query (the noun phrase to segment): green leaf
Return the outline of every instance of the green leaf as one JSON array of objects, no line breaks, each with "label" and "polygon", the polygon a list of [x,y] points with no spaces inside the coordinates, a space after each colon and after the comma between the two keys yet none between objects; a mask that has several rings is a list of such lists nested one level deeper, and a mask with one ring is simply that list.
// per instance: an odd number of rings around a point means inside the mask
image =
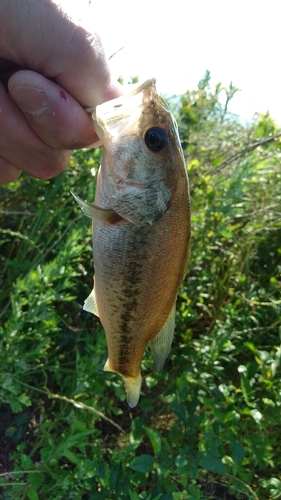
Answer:
[{"label": "green leaf", "polygon": [[79,433],[68,436],[65,441],[63,441],[56,451],[57,456],[58,455],[63,454],[66,449],[79,445],[86,437],[96,432],[95,430],[88,430],[90,431],[79,432]]},{"label": "green leaf", "polygon": [[268,485],[276,489],[279,489],[280,493],[281,491],[281,481],[278,479],[274,477],[270,479],[271,480],[266,481],[267,485]]},{"label": "green leaf", "polygon": [[177,415],[180,420],[184,421],[186,416],[185,411],[183,407],[177,403],[173,403],[171,406],[172,411]]},{"label": "green leaf", "polygon": [[147,398],[143,398],[140,402],[140,406],[142,410],[147,411],[152,411],[153,409],[153,405],[151,399]]},{"label": "green leaf", "polygon": [[24,470],[29,470],[33,468],[34,466],[33,462],[30,457],[24,454],[21,454],[21,463]]},{"label": "green leaf", "polygon": [[66,457],[68,460],[76,465],[77,465],[81,462],[81,458],[79,458],[71,451],[67,449],[62,453],[62,456]]},{"label": "green leaf", "polygon": [[21,394],[18,399],[19,399],[20,403],[24,404],[26,406],[31,406],[32,403],[31,402],[30,398],[25,394]]},{"label": "green leaf", "polygon": [[39,500],[39,498],[35,487],[33,486],[27,490],[27,496],[29,499],[30,500]]},{"label": "green leaf", "polygon": [[113,489],[115,488],[118,481],[118,480],[122,474],[122,468],[120,464],[118,463],[119,464],[115,464],[111,467],[110,474],[110,488]]},{"label": "green leaf", "polygon": [[150,472],[152,470],[154,462],[154,458],[152,455],[148,454],[144,454],[139,456],[134,459],[130,468],[137,472],[146,473]]},{"label": "green leaf", "polygon": [[154,454],[156,455],[160,452],[161,448],[161,438],[160,434],[156,431],[150,428],[144,426],[144,428],[146,431],[153,447]]},{"label": "green leaf", "polygon": [[130,499],[131,500],[139,500],[139,496],[136,492],[136,491],[130,489],[129,491]]},{"label": "green leaf", "polygon": [[133,419],[132,424],[132,429],[131,433],[134,440],[138,441],[142,441],[143,437],[144,437],[143,428],[146,422],[143,416],[141,416]]},{"label": "green leaf", "polygon": [[234,441],[232,444],[232,450],[233,452],[232,457],[234,461],[236,464],[240,464],[243,460],[245,456],[244,448],[243,447],[241,443],[237,441]]},{"label": "green leaf", "polygon": [[252,401],[251,403],[251,399],[253,399],[253,395],[254,393],[247,376],[243,371],[241,374],[241,385],[242,391],[245,401],[246,402],[248,406],[255,406],[255,405]]},{"label": "green leaf", "polygon": [[219,457],[212,454],[213,453],[207,452],[198,452],[197,454],[197,458],[200,464],[204,469],[220,474],[224,474],[227,472],[226,468]]},{"label": "green leaf", "polygon": [[42,484],[44,483],[45,478],[45,474],[40,472],[33,472],[28,475],[28,483],[32,485],[36,488],[37,488]]},{"label": "green leaf", "polygon": [[224,156],[219,156],[221,157],[216,158],[212,161],[212,165],[215,167],[219,165],[219,164],[223,162],[224,158]]}]

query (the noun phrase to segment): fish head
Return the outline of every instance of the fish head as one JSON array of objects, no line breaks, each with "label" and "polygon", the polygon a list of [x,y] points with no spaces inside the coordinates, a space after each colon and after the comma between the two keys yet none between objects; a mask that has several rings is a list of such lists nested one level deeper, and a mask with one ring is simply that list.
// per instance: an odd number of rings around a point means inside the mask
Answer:
[{"label": "fish head", "polygon": [[177,124],[166,103],[157,93],[154,79],[150,79],[128,94],[104,103],[96,108],[93,114],[94,128],[103,145],[103,160],[101,168],[101,184],[102,196],[105,206],[114,210],[122,217],[132,222],[151,224],[164,214],[168,209],[178,182],[181,177],[186,175],[186,170],[177,128]]}]

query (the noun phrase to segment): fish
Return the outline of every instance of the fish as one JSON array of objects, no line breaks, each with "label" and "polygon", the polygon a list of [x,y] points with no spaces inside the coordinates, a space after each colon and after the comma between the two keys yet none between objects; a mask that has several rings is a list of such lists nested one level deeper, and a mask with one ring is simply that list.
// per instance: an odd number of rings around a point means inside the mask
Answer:
[{"label": "fish", "polygon": [[108,347],[108,359],[103,370],[118,373],[123,377],[128,405],[132,408],[138,404],[142,384],[141,363],[144,352],[149,342],[156,370],[161,370],[169,354],[174,336],[177,293],[186,273],[190,250],[190,201],[188,177],[176,121],[164,99],[157,93],[156,80],[152,77],[129,93],[98,105],[92,112],[93,126],[103,146],[102,162],[98,172],[94,203],[85,201],[72,191],[73,196],[86,216],[90,217],[93,221],[94,286],[84,305],[84,309],[98,316],[104,328]]}]

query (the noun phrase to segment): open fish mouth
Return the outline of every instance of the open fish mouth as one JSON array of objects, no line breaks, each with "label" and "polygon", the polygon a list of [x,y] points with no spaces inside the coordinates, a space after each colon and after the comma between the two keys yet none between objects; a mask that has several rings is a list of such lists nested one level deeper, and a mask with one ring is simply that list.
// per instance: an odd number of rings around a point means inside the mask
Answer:
[{"label": "open fish mouth", "polygon": [[[91,111],[93,120],[95,122],[102,128],[105,126],[112,127],[121,119],[131,117],[134,111],[145,102],[152,102],[153,99],[157,99],[156,89],[155,87],[156,79],[152,78],[147,80],[141,85],[136,84],[135,88],[130,92],[115,99],[113,105],[113,101],[108,101],[95,108],[88,108],[87,111]],[[116,129],[116,136],[119,131]]]}]

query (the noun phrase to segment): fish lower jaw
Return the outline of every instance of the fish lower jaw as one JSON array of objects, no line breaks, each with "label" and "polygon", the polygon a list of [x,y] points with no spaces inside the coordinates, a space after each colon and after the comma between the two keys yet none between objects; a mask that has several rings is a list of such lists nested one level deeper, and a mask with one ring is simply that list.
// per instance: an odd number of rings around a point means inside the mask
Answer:
[{"label": "fish lower jaw", "polygon": [[122,376],[122,377],[124,381],[125,389],[127,396],[127,402],[130,407],[133,408],[136,406],[139,400],[141,387],[142,383],[142,378],[140,373],[135,377],[131,377],[125,376],[115,370],[111,368],[109,360],[108,359],[104,367],[104,371],[109,371],[117,373]]}]

